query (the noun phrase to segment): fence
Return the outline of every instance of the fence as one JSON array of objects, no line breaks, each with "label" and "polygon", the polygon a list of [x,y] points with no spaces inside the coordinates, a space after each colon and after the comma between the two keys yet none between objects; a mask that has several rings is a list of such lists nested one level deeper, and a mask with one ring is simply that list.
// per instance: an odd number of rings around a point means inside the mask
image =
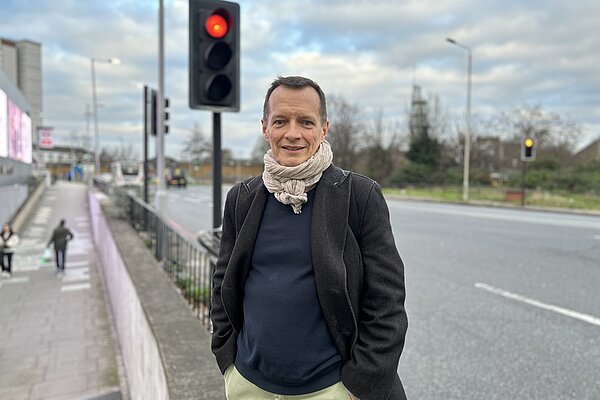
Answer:
[{"label": "fence", "polygon": [[168,221],[160,217],[156,209],[145,203],[131,192],[127,194],[129,201],[128,211],[130,222],[153,253],[155,258],[159,261],[167,275],[187,301],[192,310],[209,332],[213,329],[210,320],[210,305],[212,276],[217,258],[193,238],[189,238]]}]

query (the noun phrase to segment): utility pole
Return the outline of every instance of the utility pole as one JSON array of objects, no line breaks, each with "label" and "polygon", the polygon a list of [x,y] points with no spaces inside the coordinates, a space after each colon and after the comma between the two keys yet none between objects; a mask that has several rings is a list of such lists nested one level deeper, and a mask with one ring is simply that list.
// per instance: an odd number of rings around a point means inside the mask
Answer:
[{"label": "utility pole", "polygon": [[158,86],[156,112],[156,125],[157,129],[156,138],[156,175],[157,179],[156,198],[157,209],[162,212],[162,199],[166,194],[166,189],[164,172],[165,168],[164,161],[165,144],[164,137],[164,52],[164,13],[163,0],[159,0],[159,24],[158,75]]}]

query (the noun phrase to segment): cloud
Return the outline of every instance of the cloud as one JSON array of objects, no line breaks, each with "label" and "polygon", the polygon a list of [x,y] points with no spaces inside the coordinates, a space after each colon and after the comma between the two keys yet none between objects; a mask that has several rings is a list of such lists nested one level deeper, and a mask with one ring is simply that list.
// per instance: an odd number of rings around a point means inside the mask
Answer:
[{"label": "cloud", "polygon": [[[342,96],[368,113],[382,108],[390,121],[404,121],[413,83],[421,85],[425,93],[439,95],[442,105],[459,121],[464,114],[466,90],[466,52],[445,42],[447,36],[470,45],[473,51],[473,113],[484,115],[509,110],[520,104],[534,102],[579,121],[585,130],[584,142],[600,134],[600,76],[596,73],[600,60],[600,36],[594,34],[600,21],[600,2],[589,0],[565,2],[535,0],[524,2],[512,0],[501,2],[466,0],[445,1],[425,0],[394,1],[338,0],[279,1],[241,0],[241,112],[223,114],[223,145],[241,156],[248,156],[259,134],[262,104],[267,87],[277,75],[299,74],[315,78],[328,94]],[[142,85],[158,86],[158,17],[157,2],[133,0],[90,1],[74,0],[37,0],[33,8],[29,2],[4,0],[0,13],[0,37],[35,40],[43,45],[44,114],[47,123],[55,127],[58,139],[67,142],[72,132],[85,132],[85,108],[91,101],[90,58],[118,57],[124,62],[118,66],[96,63],[96,73],[100,127],[103,144],[115,146],[131,142],[141,155],[142,109]],[[178,156],[191,128],[198,122],[207,135],[212,131],[210,112],[190,110],[188,106],[188,0],[165,0],[165,76],[166,94],[171,100],[171,132],[167,138],[167,154]]]}]

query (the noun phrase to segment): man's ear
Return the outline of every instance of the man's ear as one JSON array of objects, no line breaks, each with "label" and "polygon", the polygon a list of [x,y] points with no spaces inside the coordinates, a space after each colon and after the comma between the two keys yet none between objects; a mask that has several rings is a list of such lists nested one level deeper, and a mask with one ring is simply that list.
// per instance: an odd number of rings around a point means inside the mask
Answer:
[{"label": "man's ear", "polygon": [[329,122],[327,119],[323,125],[323,135],[321,141],[321,143],[325,140],[329,130]]},{"label": "man's ear", "polygon": [[268,143],[270,143],[269,138],[267,132],[267,122],[265,119],[261,119],[261,126],[262,134],[265,139]]}]

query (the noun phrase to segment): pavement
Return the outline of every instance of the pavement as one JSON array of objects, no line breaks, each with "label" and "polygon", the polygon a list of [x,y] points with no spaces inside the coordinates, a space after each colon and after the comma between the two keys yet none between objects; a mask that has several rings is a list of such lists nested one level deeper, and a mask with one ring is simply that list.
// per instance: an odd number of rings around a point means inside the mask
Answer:
[{"label": "pavement", "polygon": [[[13,400],[115,400],[128,398],[124,389],[119,351],[108,302],[93,241],[87,199],[87,187],[82,183],[59,182],[47,189],[36,211],[19,236],[22,240],[13,257],[13,274],[10,279],[0,278],[0,399]],[[52,231],[63,217],[74,236],[67,249],[65,276],[57,275],[53,257],[49,261],[41,258]]]}]

